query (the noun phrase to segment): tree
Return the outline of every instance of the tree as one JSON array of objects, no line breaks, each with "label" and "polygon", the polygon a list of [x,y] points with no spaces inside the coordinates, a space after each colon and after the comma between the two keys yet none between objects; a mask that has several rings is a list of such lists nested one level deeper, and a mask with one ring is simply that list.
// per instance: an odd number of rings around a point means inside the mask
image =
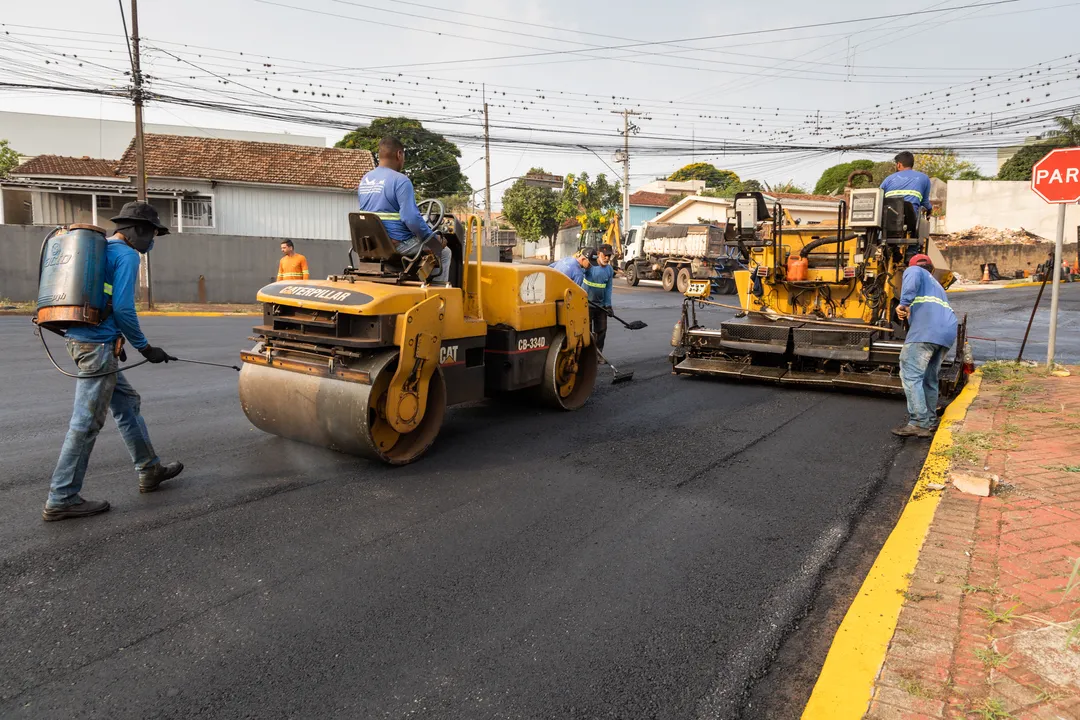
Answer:
[{"label": "tree", "polygon": [[[859,159],[835,165],[825,170],[814,187],[814,194],[829,195],[836,195],[846,187],[847,180],[851,172],[858,170],[872,171],[875,165],[874,161],[867,159]],[[853,180],[853,187],[869,187],[870,183],[863,177],[858,177]]]},{"label": "tree", "polygon": [[1006,181],[1031,181],[1032,166],[1057,146],[1048,142],[1039,142],[1023,146],[1010,158],[1002,165],[996,179]]},{"label": "tree", "polygon": [[753,179],[749,179],[721,188],[709,188],[699,194],[706,197],[733,198],[737,192],[765,192],[765,187],[760,181]]},{"label": "tree", "polygon": [[[524,178],[518,178],[504,193],[502,197],[503,215],[514,227],[519,237],[527,241],[536,242],[545,237],[549,243],[550,258],[554,261],[554,248],[560,224],[558,213],[559,207],[560,193],[550,188],[528,186]],[[531,168],[528,174],[546,174],[542,168]]]},{"label": "tree", "polygon": [[950,149],[939,149],[924,153],[915,154],[915,169],[924,173],[930,177],[946,181],[956,179],[981,179],[982,177],[977,166],[973,163],[960,159],[956,152]]},{"label": "tree", "polygon": [[557,217],[560,224],[569,219],[576,220],[581,227],[581,232],[596,231],[604,232],[616,220],[623,201],[619,182],[610,183],[602,172],[591,182],[586,171],[576,175],[572,174],[566,176],[563,188],[559,195]]},{"label": "tree", "polygon": [[334,145],[338,148],[361,149],[377,153],[379,141],[385,136],[395,136],[405,145],[406,155],[404,172],[412,181],[418,198],[446,196],[461,192],[471,192],[471,187],[462,172],[458,160],[462,155],[457,146],[441,135],[424,128],[418,120],[402,117],[387,117],[373,120],[367,127],[357,128]]},{"label": "tree", "polygon": [[1074,113],[1070,118],[1058,117],[1054,119],[1059,128],[1046,133],[1046,137],[1052,142],[1059,146],[1070,147],[1080,146],[1080,113]]},{"label": "tree", "polygon": [[738,183],[740,179],[736,173],[730,170],[720,169],[709,163],[701,162],[687,165],[674,172],[668,177],[669,181],[705,180],[706,187],[715,189],[726,188]]},{"label": "tree", "polygon": [[0,178],[6,177],[10,171],[20,164],[20,157],[18,153],[10,147],[8,139],[0,139]]},{"label": "tree", "polygon": [[785,182],[777,184],[771,187],[772,192],[795,194],[806,194],[807,190],[803,187],[796,184],[793,179]]}]

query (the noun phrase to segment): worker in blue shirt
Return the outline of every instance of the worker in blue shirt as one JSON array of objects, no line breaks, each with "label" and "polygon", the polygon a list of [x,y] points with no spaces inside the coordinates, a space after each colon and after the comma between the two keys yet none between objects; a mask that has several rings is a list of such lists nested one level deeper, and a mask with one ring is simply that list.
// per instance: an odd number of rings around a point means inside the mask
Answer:
[{"label": "worker in blue shirt", "polygon": [[897,171],[884,179],[880,186],[885,192],[885,197],[901,197],[914,206],[917,215],[921,211],[928,217],[932,211],[932,207],[930,199],[931,185],[929,177],[925,174],[913,169],[914,157],[912,153],[905,151],[896,155],[894,159]]},{"label": "worker in blue shirt", "polygon": [[111,411],[137,471],[140,492],[155,492],[163,482],[177,476],[184,469],[181,462],[162,464],[154,451],[141,410],[140,396],[121,373],[116,372],[119,362],[126,357],[122,349],[122,338],[126,338],[151,364],[175,360],[161,348],[150,345],[141,330],[135,306],[135,294],[141,255],[150,251],[157,235],[167,234],[170,230],[160,222],[157,211],[146,202],[129,202],[112,221],[117,227],[106,243],[105,288],[111,299],[111,312],[98,325],[72,327],[65,332],[67,349],[79,370],[73,412],[66,437],[52,477],[50,492],[42,514],[45,521],[84,517],[108,511],[109,502],[83,499],[80,495],[90,456],[107,413]]},{"label": "worker in blue shirt", "polygon": [[608,317],[613,314],[612,303],[612,290],[614,275],[614,269],[611,264],[613,253],[612,245],[604,243],[596,251],[597,262],[585,272],[584,285],[590,304],[590,323],[599,352],[603,352],[606,337]]},{"label": "worker in blue shirt", "polygon": [[[402,172],[405,161],[405,147],[397,138],[388,136],[381,139],[378,147],[379,165],[363,177],[358,187],[359,206],[361,211],[370,212],[379,216],[398,253],[404,256],[414,256],[428,238],[436,232],[428,226],[418,209],[412,183]],[[440,270],[431,278],[432,282],[444,283],[448,282],[452,255],[450,249],[444,246],[440,255]]]},{"label": "worker in blue shirt", "polygon": [[900,356],[900,375],[907,401],[908,423],[892,430],[895,435],[903,437],[912,436],[924,438],[932,437],[938,423],[936,410],[939,393],[939,372],[946,354],[957,338],[957,318],[948,302],[944,288],[932,275],[934,267],[930,258],[924,254],[917,254],[911,258],[903,276],[901,295],[897,309],[898,318],[909,320],[909,327]]},{"label": "worker in blue shirt", "polygon": [[[584,287],[585,272],[591,266],[591,262],[589,253],[583,253],[572,256],[569,256],[550,264],[549,267],[558,270],[567,276],[580,287]],[[595,250],[592,255],[595,256]]]}]

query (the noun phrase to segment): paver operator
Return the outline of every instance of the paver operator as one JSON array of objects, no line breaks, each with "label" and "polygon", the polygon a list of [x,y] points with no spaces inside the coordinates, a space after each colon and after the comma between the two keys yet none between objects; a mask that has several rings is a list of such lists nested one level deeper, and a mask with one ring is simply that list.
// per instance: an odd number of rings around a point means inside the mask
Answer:
[{"label": "paver operator", "polygon": [[[429,227],[417,207],[413,185],[402,172],[405,160],[405,147],[396,137],[384,137],[379,144],[379,165],[362,178],[358,188],[358,195],[360,210],[378,215],[382,222],[398,253],[405,256],[413,256],[421,246],[435,231]],[[440,270],[430,281],[438,283],[448,282],[451,259],[451,250],[444,246],[440,255]]]},{"label": "paver operator", "polygon": [[292,240],[287,239],[281,242],[282,257],[279,262],[279,268],[277,276],[277,281],[300,280],[309,280],[309,271],[306,257],[296,252]]},{"label": "paver operator", "polygon": [[549,265],[549,267],[553,268],[561,272],[567,276],[579,286],[584,288],[585,271],[589,269],[592,263],[591,258],[595,258],[595,251],[585,252],[575,255],[566,257]]},{"label": "paver operator", "polygon": [[930,198],[931,190],[930,178],[922,172],[913,169],[914,163],[914,154],[905,151],[896,155],[894,159],[897,171],[884,179],[879,187],[885,191],[885,197],[901,197],[914,206],[917,214],[921,211],[927,216],[931,215],[932,207]]},{"label": "paver operator", "polygon": [[80,495],[90,456],[107,412],[111,411],[137,471],[140,492],[153,492],[184,469],[181,462],[162,464],[154,451],[140,408],[140,396],[122,374],[114,372],[123,357],[122,343],[124,337],[151,363],[167,362],[173,358],[160,348],[150,345],[141,330],[135,306],[135,291],[140,265],[140,255],[149,252],[157,235],[167,234],[170,230],[160,222],[157,211],[146,202],[131,202],[124,205],[119,215],[111,219],[117,228],[106,244],[105,293],[111,296],[111,313],[98,325],[86,327],[72,327],[65,332],[67,349],[82,375],[110,373],[100,377],[80,377],[77,381],[73,412],[66,437],[52,477],[49,495],[43,511],[44,521],[51,521],[90,516],[110,510],[108,501],[83,499]]},{"label": "paver operator", "polygon": [[946,353],[956,340],[957,330],[957,318],[948,302],[944,288],[933,276],[933,263],[926,254],[917,254],[911,258],[903,276],[902,289],[897,314],[900,318],[909,320],[909,329],[900,356],[900,375],[907,401],[908,422],[892,430],[893,434],[903,437],[913,436],[923,438],[931,438],[938,425],[936,410],[939,392],[939,372]]},{"label": "paver operator", "polygon": [[590,323],[599,351],[603,352],[606,337],[608,317],[613,314],[612,303],[612,290],[614,275],[614,269],[611,265],[613,250],[610,244],[605,243],[598,248],[596,256],[597,260],[585,273],[584,287],[588,295],[590,306]]}]

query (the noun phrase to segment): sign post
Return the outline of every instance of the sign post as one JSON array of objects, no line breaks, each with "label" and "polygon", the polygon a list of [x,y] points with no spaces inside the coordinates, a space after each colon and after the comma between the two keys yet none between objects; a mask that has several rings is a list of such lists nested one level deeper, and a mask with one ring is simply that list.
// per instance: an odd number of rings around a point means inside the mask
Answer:
[{"label": "sign post", "polygon": [[1058,205],[1057,229],[1055,243],[1048,345],[1047,367],[1051,369],[1054,363],[1061,274],[1066,210],[1066,205],[1080,202],[1080,148],[1061,148],[1052,151],[1033,166],[1031,185],[1033,191],[1047,202]]}]

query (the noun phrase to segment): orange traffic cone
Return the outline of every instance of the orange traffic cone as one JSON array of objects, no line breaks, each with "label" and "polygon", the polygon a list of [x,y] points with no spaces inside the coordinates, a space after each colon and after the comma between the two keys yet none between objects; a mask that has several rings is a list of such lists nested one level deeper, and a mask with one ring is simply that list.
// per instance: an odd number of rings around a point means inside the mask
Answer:
[{"label": "orange traffic cone", "polygon": [[988,262],[983,265],[983,273],[981,283],[989,283],[990,281],[989,266]]}]

